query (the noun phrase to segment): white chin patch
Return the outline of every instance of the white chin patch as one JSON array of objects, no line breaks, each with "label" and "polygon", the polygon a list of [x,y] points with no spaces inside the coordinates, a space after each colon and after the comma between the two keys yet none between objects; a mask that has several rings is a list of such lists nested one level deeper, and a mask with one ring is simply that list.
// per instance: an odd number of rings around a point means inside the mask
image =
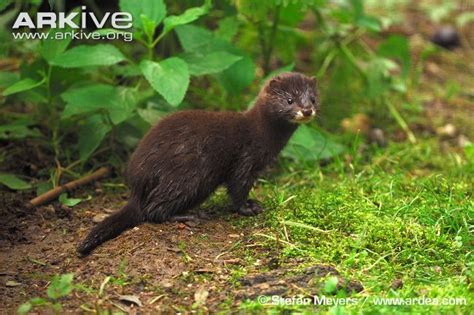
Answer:
[{"label": "white chin patch", "polygon": [[309,116],[304,116],[302,112],[303,111],[298,111],[294,117],[293,116],[292,122],[299,123],[306,123],[312,121],[315,116],[315,111],[312,111],[312,114]]}]

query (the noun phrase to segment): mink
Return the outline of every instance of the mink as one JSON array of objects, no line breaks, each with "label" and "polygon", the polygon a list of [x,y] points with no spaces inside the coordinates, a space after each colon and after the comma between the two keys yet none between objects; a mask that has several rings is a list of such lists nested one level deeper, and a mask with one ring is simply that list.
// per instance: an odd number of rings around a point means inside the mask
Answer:
[{"label": "mink", "polygon": [[226,187],[234,210],[239,214],[245,216],[256,215],[264,210],[259,202],[248,198],[248,194],[261,171],[276,158],[300,123],[310,122],[317,114],[319,109],[319,97],[315,79],[296,72],[289,72],[278,75],[267,81],[261,89],[252,108],[244,112],[212,112],[200,110],[188,110],[175,113],[164,118],[145,135],[130,158],[126,175],[130,191],[128,203],[120,210],[110,216],[93,228],[77,248],[79,254],[86,255],[102,243],[117,236],[126,230],[145,222],[158,223],[186,218],[185,211],[201,204],[221,185]]}]

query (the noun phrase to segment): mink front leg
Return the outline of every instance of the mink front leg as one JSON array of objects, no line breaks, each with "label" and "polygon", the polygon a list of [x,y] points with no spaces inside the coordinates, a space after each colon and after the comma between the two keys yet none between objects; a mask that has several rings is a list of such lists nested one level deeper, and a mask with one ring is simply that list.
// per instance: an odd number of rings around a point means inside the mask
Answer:
[{"label": "mink front leg", "polygon": [[254,216],[263,211],[263,209],[258,202],[252,199],[247,199],[250,190],[255,180],[255,176],[251,176],[250,174],[246,173],[240,173],[239,176],[232,177],[232,178],[227,184],[228,192],[231,198],[234,207],[240,215],[247,216]]}]

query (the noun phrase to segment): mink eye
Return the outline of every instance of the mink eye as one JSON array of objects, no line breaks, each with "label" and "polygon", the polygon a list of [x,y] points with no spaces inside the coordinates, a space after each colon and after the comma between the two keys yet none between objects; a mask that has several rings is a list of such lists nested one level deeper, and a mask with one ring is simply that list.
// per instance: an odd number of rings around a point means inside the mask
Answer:
[{"label": "mink eye", "polygon": [[288,98],[287,101],[288,104],[292,104],[293,103],[293,99],[292,98]]},{"label": "mink eye", "polygon": [[315,104],[315,98],[316,97],[312,96],[310,98],[311,103]]}]

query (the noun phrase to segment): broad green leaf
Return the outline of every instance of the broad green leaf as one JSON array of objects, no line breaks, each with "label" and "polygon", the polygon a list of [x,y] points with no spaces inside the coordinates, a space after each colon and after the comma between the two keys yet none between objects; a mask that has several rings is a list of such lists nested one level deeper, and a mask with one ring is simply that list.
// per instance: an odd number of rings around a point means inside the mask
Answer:
[{"label": "broad green leaf", "polygon": [[139,116],[145,121],[151,125],[155,125],[158,121],[166,115],[166,112],[161,111],[151,108],[148,108],[144,109],[138,109],[137,111]]},{"label": "broad green leaf", "polygon": [[11,85],[20,80],[19,74],[15,72],[1,71],[0,72],[0,89],[3,89]]},{"label": "broad green leaf", "polygon": [[59,200],[61,204],[66,205],[64,206],[72,207],[78,204],[82,201],[82,199],[76,198],[68,198],[68,194],[66,193],[64,193],[59,196]]},{"label": "broad green leaf", "polygon": [[116,64],[126,59],[124,55],[115,47],[109,44],[97,44],[99,45],[89,46],[83,45],[72,48],[59,55],[50,61],[50,64],[66,68],[77,68],[91,66],[104,66]]},{"label": "broad green leaf", "polygon": [[239,93],[244,88],[248,86],[255,78],[255,65],[252,59],[223,39],[217,38],[208,30],[192,25],[183,25],[176,28],[177,35],[181,45],[186,52],[195,52],[203,55],[210,54],[216,51],[225,51],[234,55],[243,57],[218,75],[217,76],[220,82],[228,92],[235,94]]},{"label": "broad green leaf", "polygon": [[179,58],[175,57],[171,57],[158,63],[146,60],[140,63],[140,67],[143,74],[152,87],[160,94],[162,95],[167,102],[173,106],[177,106],[182,102],[188,87],[190,79],[189,71],[186,62]]},{"label": "broad green leaf", "polygon": [[13,1],[11,0],[1,0],[0,3],[0,12],[1,12]]},{"label": "broad green leaf", "polygon": [[64,297],[71,293],[74,287],[72,282],[73,280],[74,275],[73,273],[69,273],[67,274],[57,275],[53,277],[52,281],[48,287],[47,292],[48,297],[54,300],[58,299],[59,298]]},{"label": "broad green leaf", "polygon": [[334,142],[326,137],[320,132],[312,128],[305,125],[301,125],[292,137],[289,143],[283,151],[282,156],[299,161],[315,161],[323,159],[327,159],[336,156],[344,151],[344,146]]},{"label": "broad green leaf", "polygon": [[381,25],[380,21],[376,17],[365,15],[357,19],[356,24],[359,26],[375,32],[380,32],[381,30]]},{"label": "broad green leaf", "polygon": [[28,78],[25,78],[15,83],[7,88],[3,91],[3,95],[6,96],[25,91],[30,90],[39,86],[45,83],[45,79],[39,81]]},{"label": "broad green leaf", "polygon": [[4,173],[0,173],[0,183],[4,185],[13,190],[22,190],[31,188],[31,184],[25,181],[24,181],[15,175],[13,174]]},{"label": "broad green leaf", "polygon": [[186,52],[194,52],[207,45],[214,39],[213,33],[206,29],[192,25],[183,25],[176,28],[176,32],[181,45]]},{"label": "broad green leaf", "polygon": [[[62,29],[58,28],[51,28],[48,33],[48,37],[42,40],[39,50],[40,55],[49,63],[55,58],[66,50],[72,40],[72,36],[68,36],[68,33],[72,31],[72,27],[67,26],[67,27]],[[72,20],[77,24],[79,19],[79,14]],[[79,13],[77,8],[76,10],[72,11]]]},{"label": "broad green leaf", "polygon": [[108,85],[100,84],[96,84],[66,91],[61,96],[66,103],[64,110],[61,116],[63,118],[68,118],[72,116],[104,110],[110,115],[111,122],[116,125],[122,122],[131,116],[133,110],[135,105],[131,99],[127,98],[130,91],[127,89],[121,89]]},{"label": "broad green leaf", "polygon": [[25,314],[29,313],[33,306],[32,305],[30,302],[25,302],[18,307],[17,312],[20,315],[25,315]]},{"label": "broad green leaf", "polygon": [[373,99],[380,96],[388,90],[391,86],[391,80],[390,71],[397,69],[398,65],[390,59],[377,57],[370,60],[365,70],[367,78],[368,84],[367,96]]},{"label": "broad green leaf", "polygon": [[153,41],[156,26],[155,22],[147,17],[147,16],[142,14],[140,17],[140,18],[142,21],[143,30],[149,41]]},{"label": "broad green leaf", "polygon": [[402,74],[405,79],[408,76],[410,68],[411,58],[410,50],[408,40],[407,38],[402,36],[396,35],[392,35],[380,44],[378,50],[378,54],[384,57],[388,57],[395,58],[402,64]]},{"label": "broad green leaf", "polygon": [[244,55],[241,60],[238,61],[230,67],[217,75],[220,83],[228,92],[232,94],[236,94],[240,93],[240,92],[254,81],[256,74],[256,67],[252,59],[248,56]]},{"label": "broad green leaf", "polygon": [[18,120],[8,124],[0,125],[0,139],[20,139],[28,137],[38,137],[42,134],[36,129],[29,128],[29,126],[35,123],[28,120]]},{"label": "broad green leaf", "polygon": [[218,28],[215,32],[215,35],[220,38],[230,42],[237,33],[239,26],[239,21],[236,16],[231,16],[224,18],[219,21]]},{"label": "broad green leaf", "polygon": [[79,143],[78,143],[80,159],[83,161],[86,161],[94,151],[98,148],[105,137],[111,129],[111,126],[107,123],[106,123],[101,115],[94,115],[85,120],[85,124],[80,127],[79,134]]},{"label": "broad green leaf", "polygon": [[172,15],[165,18],[163,22],[164,26],[163,33],[165,34],[172,30],[174,27],[190,23],[196,20],[200,17],[208,12],[210,6],[207,0],[204,5],[200,7],[196,7],[188,9],[182,14],[178,16]]},{"label": "broad green leaf", "polygon": [[133,26],[136,28],[143,29],[144,27],[141,17],[142,15],[146,16],[149,20],[153,21],[155,26],[159,25],[166,15],[167,11],[166,6],[163,0],[120,0],[119,5],[121,11],[131,13],[133,20]]},{"label": "broad green leaf", "polygon": [[238,61],[242,59],[242,56],[238,56],[224,51],[218,51],[207,54],[203,54],[195,53],[186,54],[182,56],[188,65],[190,74],[193,75],[200,75],[217,73],[222,71],[228,68],[234,64]]}]

